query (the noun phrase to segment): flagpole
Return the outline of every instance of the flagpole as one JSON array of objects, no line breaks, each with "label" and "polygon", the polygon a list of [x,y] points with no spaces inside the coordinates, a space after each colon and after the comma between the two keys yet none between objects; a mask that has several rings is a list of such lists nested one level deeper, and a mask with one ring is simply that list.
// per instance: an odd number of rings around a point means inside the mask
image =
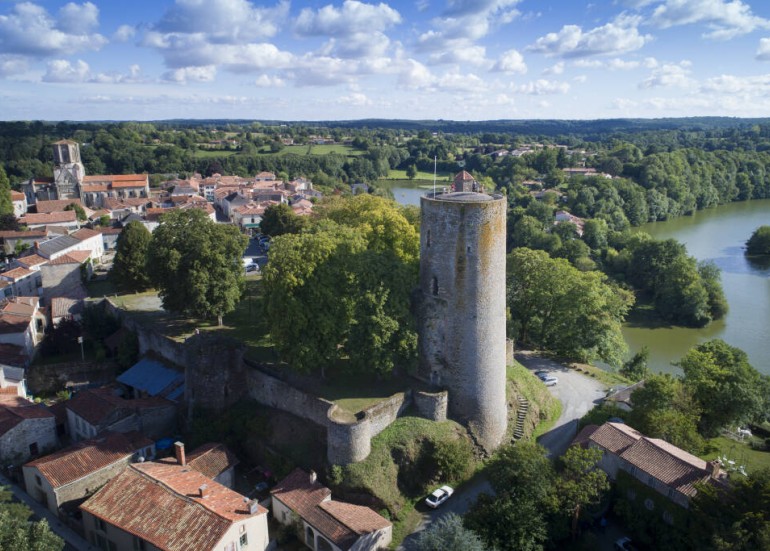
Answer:
[{"label": "flagpole", "polygon": [[433,195],[435,199],[436,191],[436,175],[437,161],[437,157],[438,156],[434,155],[434,165],[433,186]]}]

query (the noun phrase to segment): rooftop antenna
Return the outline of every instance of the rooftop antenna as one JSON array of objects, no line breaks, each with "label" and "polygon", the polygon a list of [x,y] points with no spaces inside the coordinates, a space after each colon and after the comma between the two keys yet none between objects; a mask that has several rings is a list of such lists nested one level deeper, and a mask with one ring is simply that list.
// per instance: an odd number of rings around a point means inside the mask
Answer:
[{"label": "rooftop antenna", "polygon": [[437,157],[438,156],[434,155],[434,164],[433,185],[433,195],[435,199],[436,191],[436,175],[437,161]]}]

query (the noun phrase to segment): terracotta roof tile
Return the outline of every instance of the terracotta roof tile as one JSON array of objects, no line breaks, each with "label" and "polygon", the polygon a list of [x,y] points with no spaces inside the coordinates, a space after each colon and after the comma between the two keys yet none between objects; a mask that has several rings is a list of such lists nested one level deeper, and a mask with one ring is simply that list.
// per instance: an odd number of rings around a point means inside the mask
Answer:
[{"label": "terracotta roof tile", "polygon": [[32,254],[17,259],[16,262],[27,268],[40,265],[48,262],[48,259],[36,254]]},{"label": "terracotta roof tile", "polygon": [[286,505],[319,531],[327,538],[343,550],[349,549],[361,535],[387,527],[391,523],[369,508],[345,503],[331,501],[331,491],[316,481],[311,481],[310,476],[300,469],[296,469],[270,491],[272,496]]},{"label": "terracotta roof tile", "polygon": [[101,235],[97,231],[87,228],[82,228],[70,234],[71,236],[81,241],[83,241],[90,238],[95,237]]},{"label": "terracotta roof tile", "polygon": [[187,464],[208,478],[214,479],[223,472],[237,465],[239,462],[235,456],[224,444],[218,443],[207,443],[195,449],[192,453],[187,456]]},{"label": "terracotta roof tile", "polygon": [[36,467],[54,489],[72,482],[119,461],[127,461],[135,450],[126,436],[119,433],[109,432],[89,440],[81,441],[58,452],[27,463],[24,467]]},{"label": "terracotta roof tile", "polygon": [[590,435],[589,440],[609,451],[619,455],[642,437],[641,433],[627,425],[620,423],[613,423],[607,422],[602,425]]},{"label": "terracotta roof tile", "polygon": [[[260,506],[251,514],[242,496],[204,476],[188,466],[184,467],[173,462],[149,462],[132,465],[107,484],[81,506],[83,510],[166,551],[180,551],[214,549],[233,523],[268,513]],[[199,489],[206,484],[206,497],[199,497]]]},{"label": "terracotta roof tile", "polygon": [[694,485],[710,478],[707,462],[684,451],[669,443],[662,440],[643,437],[619,456],[637,469],[659,480],[668,486],[674,488],[685,495],[692,496],[697,492]]},{"label": "terracotta roof tile", "polygon": [[12,201],[19,201],[24,200],[27,198],[26,197],[23,193],[16,191],[11,190],[11,197]]},{"label": "terracotta roof tile", "polygon": [[27,214],[19,219],[24,224],[35,224],[33,225],[64,223],[76,222],[77,216],[75,210],[69,211],[62,211],[40,214]]},{"label": "terracotta roof tile", "polygon": [[103,387],[96,389],[88,389],[77,392],[66,404],[67,408],[87,421],[90,425],[98,425],[115,413],[126,416],[137,410],[173,406],[172,402],[160,397],[150,397],[127,400],[116,394],[115,388],[109,387]]},{"label": "terracotta roof tile", "polygon": [[23,278],[34,274],[34,272],[29,270],[24,267],[18,267],[7,271],[0,273],[0,276],[7,278],[13,281],[16,281]]},{"label": "terracotta roof tile", "polygon": [[91,254],[91,250],[85,250],[81,251],[71,251],[68,253],[58,257],[55,259],[49,262],[49,265],[76,264],[82,264],[90,258]]},{"label": "terracotta roof tile", "polygon": [[46,237],[46,232],[41,230],[21,231],[5,230],[0,232],[0,238],[6,239],[11,238],[16,238],[37,239]]},{"label": "terracotta roof tile", "polygon": [[36,201],[36,213],[41,214],[65,211],[65,208],[72,204],[76,204],[82,207],[83,206],[80,199],[64,199],[60,200]]},{"label": "terracotta roof tile", "polygon": [[7,403],[0,405],[0,435],[3,435],[27,419],[37,419],[52,418],[55,416],[42,405],[35,404],[21,397],[15,396],[22,400],[11,400]]}]

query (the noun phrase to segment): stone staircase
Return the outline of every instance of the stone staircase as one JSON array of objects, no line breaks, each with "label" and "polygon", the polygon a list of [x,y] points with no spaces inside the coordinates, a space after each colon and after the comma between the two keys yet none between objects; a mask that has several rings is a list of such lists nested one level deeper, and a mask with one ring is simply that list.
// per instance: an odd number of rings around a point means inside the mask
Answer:
[{"label": "stone staircase", "polygon": [[518,401],[517,418],[513,433],[513,442],[516,442],[524,436],[524,424],[529,408],[529,401],[520,395],[516,397]]}]

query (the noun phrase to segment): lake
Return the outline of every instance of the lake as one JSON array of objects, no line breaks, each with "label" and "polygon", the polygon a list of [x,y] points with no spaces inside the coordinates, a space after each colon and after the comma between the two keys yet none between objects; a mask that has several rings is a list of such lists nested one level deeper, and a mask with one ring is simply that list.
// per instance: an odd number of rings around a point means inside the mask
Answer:
[{"label": "lake", "polygon": [[[719,338],[745,351],[749,356],[751,364],[762,373],[770,375],[770,267],[757,266],[746,258],[743,251],[745,242],[759,225],[770,225],[770,199],[734,203],[698,212],[694,215],[643,225],[636,229],[649,233],[657,239],[674,238],[686,245],[689,254],[700,260],[712,260],[721,269],[723,287],[730,308],[726,317],[703,328],[653,327],[625,324],[623,334],[632,354],[646,345],[650,350],[649,367],[658,372],[674,372],[678,369],[671,363],[679,360],[691,347],[710,339]],[[420,197],[427,189],[408,182],[395,182],[389,186],[396,201],[402,204],[419,205]]]}]

